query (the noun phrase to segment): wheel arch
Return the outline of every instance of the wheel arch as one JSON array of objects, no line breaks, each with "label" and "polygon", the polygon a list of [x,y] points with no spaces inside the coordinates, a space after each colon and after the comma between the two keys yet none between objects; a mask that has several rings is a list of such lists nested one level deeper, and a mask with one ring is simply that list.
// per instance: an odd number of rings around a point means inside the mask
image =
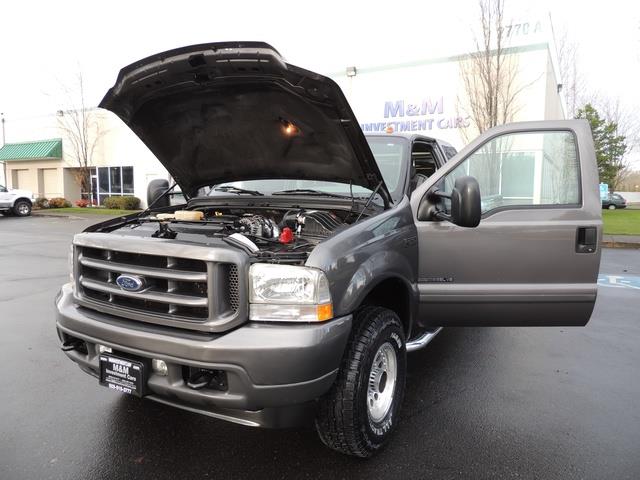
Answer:
[{"label": "wheel arch", "polygon": [[410,284],[404,279],[398,276],[389,276],[380,279],[363,292],[362,297],[359,303],[358,307],[369,306],[377,306],[390,309],[396,313],[403,325],[407,340],[410,336],[416,311],[417,300],[414,292]]},{"label": "wheel arch", "polygon": [[31,206],[33,206],[33,204],[30,198],[24,197],[19,197],[15,199],[13,203],[14,207],[19,201],[26,201]]}]

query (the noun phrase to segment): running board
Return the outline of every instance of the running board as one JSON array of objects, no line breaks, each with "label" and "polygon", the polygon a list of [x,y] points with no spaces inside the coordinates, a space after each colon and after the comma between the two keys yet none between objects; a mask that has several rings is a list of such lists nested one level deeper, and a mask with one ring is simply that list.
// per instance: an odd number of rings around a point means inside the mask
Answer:
[{"label": "running board", "polygon": [[442,329],[442,327],[438,327],[435,331],[425,332],[420,336],[407,342],[406,347],[406,352],[411,352],[419,350],[423,348],[439,333]]}]

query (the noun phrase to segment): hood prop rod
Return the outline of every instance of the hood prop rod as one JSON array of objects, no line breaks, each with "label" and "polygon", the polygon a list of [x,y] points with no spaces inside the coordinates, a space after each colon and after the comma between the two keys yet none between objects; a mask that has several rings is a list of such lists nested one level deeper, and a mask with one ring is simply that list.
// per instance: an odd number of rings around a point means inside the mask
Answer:
[{"label": "hood prop rod", "polygon": [[378,192],[379,188],[380,189],[384,182],[382,179],[375,188],[367,200],[367,201],[356,219],[354,223],[357,223],[360,219],[364,212],[369,206],[375,196]]}]

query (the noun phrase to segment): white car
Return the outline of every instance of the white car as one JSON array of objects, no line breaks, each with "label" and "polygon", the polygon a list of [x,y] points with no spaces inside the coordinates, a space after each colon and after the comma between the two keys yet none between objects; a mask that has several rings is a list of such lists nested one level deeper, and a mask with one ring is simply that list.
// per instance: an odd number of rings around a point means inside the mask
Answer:
[{"label": "white car", "polygon": [[28,216],[31,214],[33,202],[33,194],[31,191],[18,189],[8,189],[4,186],[0,184],[0,213],[5,215]]}]

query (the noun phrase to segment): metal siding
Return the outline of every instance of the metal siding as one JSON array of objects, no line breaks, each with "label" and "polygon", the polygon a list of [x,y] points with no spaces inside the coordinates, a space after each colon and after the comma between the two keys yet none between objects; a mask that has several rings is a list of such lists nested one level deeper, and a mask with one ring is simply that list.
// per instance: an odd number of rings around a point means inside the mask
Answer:
[{"label": "metal siding", "polygon": [[28,160],[50,158],[62,158],[62,140],[58,139],[20,143],[5,144],[0,150],[0,160],[12,161],[21,160]]}]

